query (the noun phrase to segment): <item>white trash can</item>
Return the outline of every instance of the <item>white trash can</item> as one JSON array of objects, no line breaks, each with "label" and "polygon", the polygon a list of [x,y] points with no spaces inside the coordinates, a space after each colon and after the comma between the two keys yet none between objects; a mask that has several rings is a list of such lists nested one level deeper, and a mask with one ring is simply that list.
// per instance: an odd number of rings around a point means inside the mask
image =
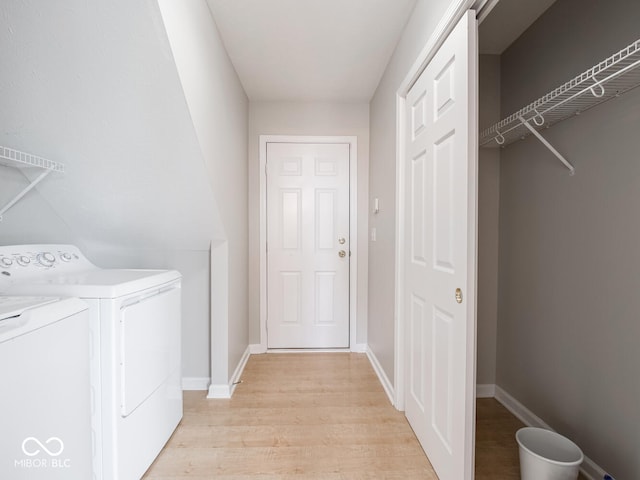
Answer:
[{"label": "white trash can", "polygon": [[516,438],[519,445],[520,471],[522,480],[576,480],[579,472],[579,467],[584,457],[582,452],[578,446],[570,440],[557,433],[542,428],[526,427],[517,431]]}]

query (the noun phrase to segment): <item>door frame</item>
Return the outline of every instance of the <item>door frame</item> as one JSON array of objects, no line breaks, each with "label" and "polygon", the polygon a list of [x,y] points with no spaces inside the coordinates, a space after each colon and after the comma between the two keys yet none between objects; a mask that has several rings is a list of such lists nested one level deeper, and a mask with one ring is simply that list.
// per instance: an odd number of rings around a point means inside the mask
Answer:
[{"label": "door frame", "polygon": [[326,144],[349,144],[349,234],[350,238],[349,289],[349,350],[354,351],[360,351],[357,342],[357,286],[358,246],[357,229],[358,222],[357,195],[357,136],[311,136],[289,135],[260,135],[259,139],[260,211],[259,243],[260,255],[260,304],[259,308],[260,324],[260,338],[259,351],[252,351],[252,353],[263,353],[267,351],[267,254],[266,249],[267,229],[267,180],[266,175],[267,143],[303,143]]},{"label": "door frame", "polygon": [[[405,170],[404,166],[406,153],[405,142],[407,127],[405,119],[406,99],[408,93],[446,39],[469,9],[486,5],[488,0],[455,0],[450,5],[438,24],[435,30],[407,73],[396,93],[396,178],[395,289],[394,323],[395,333],[394,356],[394,405],[398,410],[405,411],[405,382],[406,368],[404,359],[405,349],[406,322],[403,301],[405,291],[404,280],[404,261],[406,254],[404,247],[405,212],[407,208],[405,204]],[[471,290],[467,290],[468,306],[468,318],[473,319],[467,331],[467,351],[471,352],[467,361],[467,380],[472,386],[473,401],[475,401],[476,347],[476,338],[477,320],[476,315],[477,281],[475,277],[469,279]],[[466,439],[465,479],[473,479],[475,443],[475,407],[464,420],[472,426],[472,435]],[[477,250],[476,233],[477,218],[469,220],[476,222],[469,229],[469,237],[473,237],[470,247]],[[477,148],[477,132],[473,132],[476,136],[469,141],[470,148]],[[477,192],[474,188],[472,201],[477,202]],[[471,258],[476,259],[475,253]]]}]

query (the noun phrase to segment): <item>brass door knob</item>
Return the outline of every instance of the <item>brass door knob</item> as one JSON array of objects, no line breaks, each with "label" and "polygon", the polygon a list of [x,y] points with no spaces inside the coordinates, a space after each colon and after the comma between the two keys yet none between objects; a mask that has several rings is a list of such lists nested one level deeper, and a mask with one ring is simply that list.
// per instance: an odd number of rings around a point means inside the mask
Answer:
[{"label": "brass door knob", "polygon": [[459,288],[457,288],[455,292],[455,296],[457,303],[461,304],[463,299],[462,290]]}]

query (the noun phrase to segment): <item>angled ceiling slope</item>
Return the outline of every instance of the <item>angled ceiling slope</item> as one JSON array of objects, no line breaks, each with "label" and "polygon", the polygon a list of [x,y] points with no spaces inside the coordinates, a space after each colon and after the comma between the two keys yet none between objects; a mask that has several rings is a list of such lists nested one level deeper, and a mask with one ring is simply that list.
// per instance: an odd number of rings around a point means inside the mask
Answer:
[{"label": "angled ceiling slope", "polygon": [[398,40],[417,0],[207,0],[231,60],[251,101],[331,101],[368,102],[373,95]]},{"label": "angled ceiling slope", "polygon": [[[0,78],[0,144],[65,163],[66,174],[52,176],[37,186],[37,192],[64,223],[56,236],[43,228],[19,230],[40,238],[42,244],[73,232],[75,243],[129,248],[207,250],[212,239],[225,238],[226,234],[186,103],[157,5],[148,1],[113,0],[107,3],[66,0],[63,10],[54,2],[8,2],[0,16],[0,63],[7,67]],[[0,187],[14,190],[25,181],[0,173]],[[5,226],[18,220],[13,209],[6,216]],[[0,229],[0,240],[6,238]]]}]

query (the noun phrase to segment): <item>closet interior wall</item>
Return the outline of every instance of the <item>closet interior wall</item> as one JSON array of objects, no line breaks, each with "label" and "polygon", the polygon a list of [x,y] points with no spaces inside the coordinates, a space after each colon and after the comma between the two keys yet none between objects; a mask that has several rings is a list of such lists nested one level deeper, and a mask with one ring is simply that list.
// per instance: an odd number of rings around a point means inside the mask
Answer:
[{"label": "closet interior wall", "polygon": [[[476,381],[479,386],[479,396],[491,395],[492,391],[482,392],[483,385],[496,385],[496,355],[498,280],[499,230],[500,148],[480,148],[479,153],[478,186],[478,256],[477,333],[477,376]],[[480,55],[479,62],[479,126],[490,125],[500,120],[500,55]]]},{"label": "closet interior wall", "polygon": [[[640,87],[621,96],[543,131],[544,136],[577,167],[574,177],[532,136],[500,150],[499,275],[496,384],[551,426],[576,442],[587,456],[618,479],[640,478],[640,436],[639,323],[640,288],[640,223],[637,216],[640,203]],[[501,55],[501,106],[503,118],[639,38],[640,1],[559,0]]]}]

